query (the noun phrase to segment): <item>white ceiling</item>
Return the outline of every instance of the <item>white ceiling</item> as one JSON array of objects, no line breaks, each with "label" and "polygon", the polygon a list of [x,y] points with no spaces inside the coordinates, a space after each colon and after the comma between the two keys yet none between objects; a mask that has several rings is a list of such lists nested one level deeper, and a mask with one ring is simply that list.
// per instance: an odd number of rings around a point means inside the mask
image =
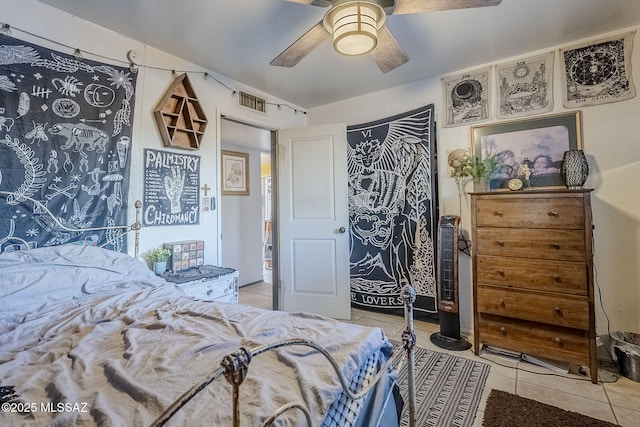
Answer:
[{"label": "white ceiling", "polygon": [[409,62],[384,75],[368,55],[361,57],[345,57],[334,52],[329,38],[293,68],[274,67],[268,63],[322,18],[327,9],[276,0],[41,0],[48,4],[185,59],[304,108],[309,108],[411,82],[444,75],[480,64],[492,63],[503,59],[640,24],[640,0],[503,0],[501,6],[390,16],[387,21],[388,27],[410,58]]}]

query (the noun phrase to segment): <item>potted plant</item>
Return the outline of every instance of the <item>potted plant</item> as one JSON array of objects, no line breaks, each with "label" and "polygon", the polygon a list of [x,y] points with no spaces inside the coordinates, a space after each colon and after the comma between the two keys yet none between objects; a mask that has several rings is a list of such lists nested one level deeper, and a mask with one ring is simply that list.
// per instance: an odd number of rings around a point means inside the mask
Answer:
[{"label": "potted plant", "polygon": [[162,248],[153,248],[147,254],[147,259],[153,263],[153,270],[155,274],[159,275],[163,273],[167,270],[167,260],[171,257],[172,253],[170,249]]},{"label": "potted plant", "polygon": [[456,181],[459,195],[461,195],[463,179],[466,177],[472,178],[474,182],[474,190],[479,191],[489,191],[489,179],[497,170],[499,165],[499,161],[496,154],[488,151],[482,159],[478,157],[470,155],[467,151],[464,154],[460,155],[453,161],[449,158],[449,163],[452,168],[452,176]]}]

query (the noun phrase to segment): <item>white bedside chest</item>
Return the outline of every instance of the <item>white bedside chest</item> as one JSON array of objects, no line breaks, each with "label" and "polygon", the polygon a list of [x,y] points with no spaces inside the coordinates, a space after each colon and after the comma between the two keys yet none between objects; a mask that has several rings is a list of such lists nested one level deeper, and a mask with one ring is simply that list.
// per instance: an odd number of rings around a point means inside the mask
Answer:
[{"label": "white bedside chest", "polygon": [[175,273],[168,271],[161,276],[169,282],[172,282],[184,290],[187,294],[196,298],[207,300],[213,300],[230,303],[238,303],[238,282],[239,272],[231,268],[218,267],[209,265],[203,265]]}]

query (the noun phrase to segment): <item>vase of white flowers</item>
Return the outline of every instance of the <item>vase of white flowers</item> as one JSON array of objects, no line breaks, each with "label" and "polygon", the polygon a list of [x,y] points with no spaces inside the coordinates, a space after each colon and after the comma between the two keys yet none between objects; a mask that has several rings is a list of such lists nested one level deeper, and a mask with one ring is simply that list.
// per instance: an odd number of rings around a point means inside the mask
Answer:
[{"label": "vase of white flowers", "polygon": [[452,176],[456,181],[459,195],[461,196],[463,182],[465,178],[471,178],[474,183],[474,191],[490,191],[490,179],[497,169],[499,165],[498,157],[493,153],[488,152],[481,158],[471,155],[467,152],[457,158],[455,162],[449,162],[452,169]]}]

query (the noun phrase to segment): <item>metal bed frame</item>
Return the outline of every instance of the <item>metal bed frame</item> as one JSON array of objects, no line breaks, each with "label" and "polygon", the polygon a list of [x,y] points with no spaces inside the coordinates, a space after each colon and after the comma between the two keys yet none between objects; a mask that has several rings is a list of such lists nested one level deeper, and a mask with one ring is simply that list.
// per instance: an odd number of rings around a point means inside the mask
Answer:
[{"label": "metal bed frame", "polygon": [[[250,350],[242,347],[224,358],[217,369],[182,395],[153,422],[152,426],[156,427],[163,426],[182,408],[193,398],[210,384],[223,376],[232,387],[233,421],[233,427],[240,427],[240,387],[247,376],[250,362],[255,357],[268,351],[289,346],[304,346],[313,348],[326,358],[339,378],[343,391],[350,399],[357,400],[362,398],[376,385],[388,368],[402,357],[406,355],[407,371],[408,409],[409,427],[415,427],[416,392],[415,387],[415,368],[414,349],[416,342],[413,320],[413,304],[416,298],[415,290],[409,285],[405,285],[402,290],[401,295],[404,305],[405,328],[402,333],[403,343],[402,348],[396,350],[392,356],[379,370],[370,383],[357,393],[351,391],[336,362],[328,351],[312,341],[301,339],[290,339],[256,347]],[[266,419],[262,426],[267,427],[272,425],[279,416],[290,410],[296,409],[302,411],[309,427],[311,427],[311,416],[308,409],[300,402],[291,402],[282,406]]]},{"label": "metal bed frame", "polygon": [[[413,307],[416,297],[415,290],[409,285],[404,285],[401,295],[404,305],[405,328],[402,333],[403,347],[395,350],[392,356],[379,370],[370,383],[357,393],[351,391],[335,360],[328,351],[312,341],[301,339],[290,339],[248,349],[242,347],[224,358],[217,369],[182,395],[153,422],[152,426],[163,426],[182,408],[193,398],[210,384],[223,376],[232,386],[233,416],[233,427],[240,427],[240,408],[239,389],[247,375],[251,359],[263,353],[289,346],[304,346],[312,348],[325,357],[337,375],[345,394],[352,400],[362,399],[376,385],[390,366],[396,364],[402,357],[406,357],[407,368],[408,412],[410,427],[415,427],[415,413],[416,405],[414,349],[416,342],[413,319]],[[139,257],[139,237],[142,226],[140,218],[142,203],[139,199],[134,204],[136,212],[136,221],[129,225],[118,225],[110,227],[74,228],[63,225],[46,206],[36,199],[17,193],[0,190],[0,196],[13,198],[12,204],[30,201],[48,215],[58,228],[70,232],[79,232],[112,230],[111,238],[118,238],[132,231],[135,235],[135,258]],[[270,426],[285,412],[296,409],[302,411],[310,427],[311,425],[311,415],[303,403],[292,402],[282,406],[263,423],[265,427]],[[29,242],[14,235],[15,225],[14,219],[10,219],[10,228],[7,235],[0,238],[0,247],[9,240],[17,241],[26,248],[30,248]],[[102,247],[110,243],[108,238]]]}]

